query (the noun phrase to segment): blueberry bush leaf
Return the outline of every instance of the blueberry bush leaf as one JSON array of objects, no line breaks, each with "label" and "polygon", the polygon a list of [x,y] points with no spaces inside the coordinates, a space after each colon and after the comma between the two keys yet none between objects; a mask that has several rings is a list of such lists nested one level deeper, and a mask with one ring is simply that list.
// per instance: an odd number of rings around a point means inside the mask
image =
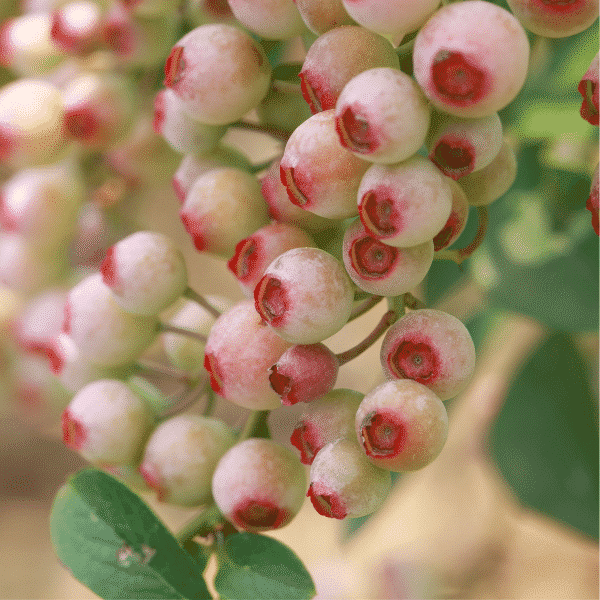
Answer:
[{"label": "blueberry bush leaf", "polygon": [[272,538],[258,534],[246,533],[236,533],[224,539],[218,554],[219,566],[214,585],[222,600],[257,600],[261,599],[298,600],[312,598],[315,594],[314,584],[310,575],[298,557],[287,546]]},{"label": "blueberry bush leaf", "polygon": [[52,541],[59,559],[77,579],[100,597],[108,599],[192,599],[211,598],[202,575],[202,567],[185,551],[144,502],[123,484],[104,472],[94,469],[85,469],[72,476],[56,495],[50,517],[50,526]]}]

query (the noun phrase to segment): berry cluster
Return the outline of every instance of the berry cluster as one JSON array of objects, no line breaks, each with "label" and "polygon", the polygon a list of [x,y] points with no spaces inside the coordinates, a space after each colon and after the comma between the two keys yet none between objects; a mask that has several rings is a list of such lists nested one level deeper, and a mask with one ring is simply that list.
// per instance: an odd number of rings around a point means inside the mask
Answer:
[{"label": "berry cluster", "polygon": [[[37,381],[16,380],[43,398],[58,384],[64,442],[92,463],[115,474],[137,472],[162,501],[191,507],[214,502],[225,519],[239,529],[256,532],[283,527],[296,515],[307,495],[319,514],[338,519],[368,515],[382,504],[391,487],[391,473],[422,469],[440,454],[449,430],[444,402],[463,391],[475,368],[475,346],[465,326],[452,315],[426,307],[410,293],[425,279],[434,259],[464,261],[484,238],[488,205],[503,195],[516,178],[516,160],[497,113],[517,96],[527,76],[529,45],[525,29],[551,37],[567,36],[591,26],[597,13],[597,2],[508,1],[513,13],[483,0],[442,3],[437,0],[228,0],[228,4],[155,0],[39,0],[22,15],[5,21],[0,32],[0,62],[17,76],[0,90],[0,282],[23,296],[23,307],[10,333],[23,359],[46,356],[50,366],[36,362]],[[183,226],[198,251],[225,259],[246,300],[199,296],[189,287],[186,261],[174,240],[158,231],[133,231],[126,221],[126,198],[171,178]],[[382,383],[366,394],[335,387],[339,369],[381,338]],[[335,355],[325,342],[384,297],[390,307],[372,333],[347,351]],[[262,412],[299,403],[305,407],[288,448],[258,435]],[[281,142],[279,154],[259,166],[225,143],[233,128],[270,135]],[[598,125],[598,56],[580,83],[583,117]],[[241,433],[212,414],[213,398],[255,411]],[[472,206],[480,217],[475,239],[463,249],[450,248],[463,231]],[[281,63],[276,52],[301,35],[307,47],[300,62]],[[180,385],[171,397],[148,382],[152,377]],[[598,177],[588,202],[598,232]],[[204,394],[209,400],[202,415],[185,410]],[[164,70],[164,88],[152,84]]]}]

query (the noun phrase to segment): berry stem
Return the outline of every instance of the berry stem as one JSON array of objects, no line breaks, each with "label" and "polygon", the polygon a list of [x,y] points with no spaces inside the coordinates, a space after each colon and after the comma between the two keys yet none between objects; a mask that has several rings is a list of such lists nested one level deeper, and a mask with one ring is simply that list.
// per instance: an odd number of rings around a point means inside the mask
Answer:
[{"label": "berry stem", "polygon": [[291,134],[284,130],[275,127],[242,121],[237,121],[229,125],[229,127],[264,133],[278,140],[287,142]]},{"label": "berry stem", "polygon": [[441,260],[451,260],[455,262],[460,266],[466,259],[470,257],[483,241],[487,230],[488,220],[488,211],[486,206],[478,206],[477,210],[479,222],[476,234],[472,242],[464,248],[451,250],[443,250],[439,251],[434,254],[434,259]]},{"label": "berry stem", "polygon": [[[195,385],[187,395],[182,395],[179,401],[158,416],[161,422],[186,410],[194,404],[211,386],[205,384],[201,385]],[[173,396],[176,397],[177,393]]]},{"label": "berry stem", "polygon": [[347,322],[349,322],[363,315],[380,302],[383,296],[372,295],[357,306],[352,310],[350,317]]},{"label": "berry stem", "polygon": [[212,315],[217,319],[221,314],[221,312],[209,303],[204,297],[193,290],[192,288],[188,287],[183,294],[184,297],[197,303],[208,311]]},{"label": "berry stem", "polygon": [[203,416],[210,416],[213,414],[216,403],[216,399],[215,394],[210,385],[207,388],[207,399],[206,404],[202,413]]},{"label": "berry stem", "polygon": [[216,527],[224,522],[224,518],[214,503],[212,503],[199,514],[186,523],[175,535],[178,542],[181,546],[198,536],[202,537],[206,537],[213,532]]},{"label": "berry stem", "polygon": [[165,332],[178,334],[189,337],[193,338],[206,344],[207,338],[205,335],[200,334],[196,332],[185,329],[161,322],[158,325],[158,331],[163,333]]},{"label": "berry stem", "polygon": [[250,172],[251,174],[255,174],[259,173],[264,170],[268,169],[271,165],[272,164],[272,160],[266,162],[260,163],[256,165],[252,165],[250,168]]},{"label": "berry stem", "polygon": [[412,310],[422,309],[427,307],[426,303],[417,298],[410,293],[404,293],[404,305]]},{"label": "berry stem", "polygon": [[263,410],[261,411],[253,411],[246,421],[238,439],[238,443],[255,436],[258,431],[266,426],[266,420],[270,411],[268,410]]},{"label": "berry stem", "polygon": [[164,375],[182,382],[189,385],[191,381],[190,377],[184,372],[178,369],[164,365],[158,362],[147,359],[137,360],[136,367],[139,371],[159,375]]},{"label": "berry stem", "polygon": [[345,364],[359,355],[373,345],[398,318],[398,314],[396,310],[388,310],[382,317],[379,322],[370,334],[362,341],[351,349],[336,355],[340,366]]}]

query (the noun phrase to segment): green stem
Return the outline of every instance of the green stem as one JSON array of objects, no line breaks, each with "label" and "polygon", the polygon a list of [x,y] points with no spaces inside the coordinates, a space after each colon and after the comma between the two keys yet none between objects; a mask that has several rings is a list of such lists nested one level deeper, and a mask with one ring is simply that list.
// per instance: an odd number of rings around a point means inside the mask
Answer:
[{"label": "green stem", "polygon": [[265,422],[268,415],[270,411],[266,410],[261,411],[253,411],[250,415],[246,421],[237,441],[238,443],[252,437],[258,428]]},{"label": "green stem", "polygon": [[204,297],[193,290],[192,288],[188,287],[183,294],[184,297],[197,303],[208,311],[212,315],[217,318],[221,315],[221,311],[220,311],[209,303]]},{"label": "green stem", "polygon": [[203,416],[211,416],[214,411],[216,404],[216,399],[215,394],[210,385],[207,388],[207,401],[205,406],[203,412],[202,411]]},{"label": "green stem", "polygon": [[188,374],[183,371],[162,364],[158,362],[147,359],[139,359],[135,365],[139,372],[143,372],[156,375],[164,375],[183,382],[189,384],[191,380]]},{"label": "green stem", "polygon": [[229,127],[257,132],[266,134],[278,140],[285,142],[289,139],[291,132],[271,126],[252,123],[245,121],[237,121],[230,124]]},{"label": "green stem", "polygon": [[467,246],[461,249],[441,250],[434,254],[434,259],[439,260],[451,260],[455,262],[460,266],[466,259],[470,257],[483,241],[487,230],[488,220],[488,211],[486,206],[478,206],[477,209],[479,220],[478,229],[472,242]]},{"label": "green stem", "polygon": [[198,536],[205,537],[211,533],[217,525],[223,522],[224,518],[221,514],[216,505],[213,503],[207,507],[198,515],[186,523],[175,535],[178,542],[182,547],[187,542]]},{"label": "green stem", "polygon": [[207,340],[206,336],[196,332],[161,322],[158,324],[158,328],[159,332],[169,333],[173,333],[192,338],[196,340],[201,342],[206,343]]},{"label": "green stem", "polygon": [[383,297],[381,296],[372,295],[372,296],[363,301],[362,303],[353,308],[350,317],[348,321],[349,322],[363,315],[380,302]]}]

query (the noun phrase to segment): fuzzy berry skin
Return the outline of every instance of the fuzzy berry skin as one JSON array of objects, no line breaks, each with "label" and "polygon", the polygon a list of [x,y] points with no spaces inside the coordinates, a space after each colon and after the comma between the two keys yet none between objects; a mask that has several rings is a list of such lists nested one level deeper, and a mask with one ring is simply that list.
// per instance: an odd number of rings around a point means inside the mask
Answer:
[{"label": "fuzzy berry skin", "polygon": [[19,79],[0,88],[0,162],[14,168],[39,165],[57,160],[65,149],[67,144],[64,125],[64,107],[60,90],[51,84],[31,79]]},{"label": "fuzzy berry skin", "polygon": [[430,388],[442,401],[456,396],[465,387],[472,375],[475,364],[475,348],[469,332],[460,320],[450,314],[432,309],[420,309],[408,313],[391,326],[386,333],[381,346],[380,357],[383,370],[387,379],[411,379]]},{"label": "fuzzy berry skin", "polygon": [[354,293],[352,284],[341,262],[326,252],[317,248],[299,248],[287,251],[270,264],[263,277],[257,285],[254,294],[256,310],[265,322],[282,338],[294,344],[313,344],[324,340],[340,330],[348,320],[352,309]]},{"label": "fuzzy berry skin", "polygon": [[136,109],[136,93],[128,78],[117,74],[101,74],[89,73],[73,78],[63,90],[63,97],[65,108],[65,122],[68,133],[72,139],[78,140],[84,147],[97,150],[106,148],[123,139],[128,132]]},{"label": "fuzzy berry skin", "polygon": [[437,457],[445,444],[448,432],[448,419],[446,410],[441,400],[428,388],[421,384],[411,380],[395,380],[376,386],[362,401],[355,416],[355,430],[357,438],[366,455],[372,464],[394,472],[413,471],[424,467]]},{"label": "fuzzy berry skin", "polygon": [[478,171],[488,165],[497,155],[501,147],[503,139],[502,132],[502,125],[497,113],[484,117],[472,119],[465,119],[437,113],[432,121],[432,125],[425,142],[429,153],[429,157],[444,174],[456,180],[474,171]]},{"label": "fuzzy berry skin", "polygon": [[294,0],[304,22],[309,29],[314,33],[320,35],[334,28],[346,25],[354,25],[356,24],[344,8],[342,0],[331,0],[327,2],[323,2],[320,0]]},{"label": "fuzzy berry skin", "polygon": [[571,36],[583,31],[592,25],[598,17],[598,0],[507,0],[510,10],[526,29],[538,35],[551,38],[561,38]]},{"label": "fuzzy berry skin", "polygon": [[327,444],[317,453],[311,466],[310,475],[310,485],[307,493],[316,511],[323,516],[339,519],[360,517],[370,514],[381,506],[391,489],[391,473],[374,465],[366,458],[364,452],[354,439],[341,438]]},{"label": "fuzzy berry skin", "polygon": [[447,178],[428,160],[418,154],[403,162],[393,165],[381,165],[375,164],[365,173],[358,190],[358,207],[360,219],[370,235],[386,244],[398,247],[406,247],[418,245],[432,239],[442,228],[450,215],[452,200],[452,193]]},{"label": "fuzzy berry skin", "polygon": [[64,57],[64,52],[54,41],[51,36],[52,21],[50,15],[45,12],[26,14],[6,20],[0,26],[0,65],[10,69],[14,73],[23,77],[35,77],[46,73],[58,65]]},{"label": "fuzzy berry skin", "polygon": [[267,267],[282,253],[293,248],[310,247],[316,247],[313,239],[303,230],[296,226],[279,223],[271,223],[261,228],[237,244],[234,255],[227,263],[229,269],[237,280],[243,292],[247,297],[251,298],[257,283],[262,277]]},{"label": "fuzzy berry skin", "polygon": [[412,78],[399,70],[391,68],[376,68],[364,71],[349,81],[343,89],[336,104],[335,113],[336,130],[342,145],[356,155],[373,162],[390,164],[402,161],[416,153],[423,144],[430,124],[430,106],[422,91]]},{"label": "fuzzy berry skin", "polygon": [[85,189],[81,172],[73,161],[66,161],[61,163],[19,170],[0,187],[0,225],[6,231],[17,232],[30,241],[32,245],[48,248],[55,248],[66,243],[72,235],[76,226],[78,211],[84,199]]},{"label": "fuzzy berry skin", "polygon": [[213,150],[226,131],[226,126],[218,126],[206,125],[193,119],[184,111],[182,103],[172,89],[166,89],[158,92],[155,97],[153,126],[155,133],[163,136],[173,149],[183,154],[204,154]]},{"label": "fuzzy berry skin", "polygon": [[183,204],[188,191],[199,176],[213,169],[221,167],[233,167],[242,170],[250,170],[250,163],[242,154],[229,148],[221,147],[217,147],[210,153],[203,156],[197,156],[192,154],[188,154],[184,156],[179,165],[172,178],[172,185],[178,200]]},{"label": "fuzzy berry skin", "polygon": [[306,405],[300,418],[290,438],[291,443],[299,450],[301,462],[306,465],[310,465],[319,451],[327,444],[343,437],[354,437],[354,425],[356,412],[365,394],[348,389],[340,388],[329,392]]},{"label": "fuzzy berry skin", "polygon": [[160,233],[145,231],[138,231],[124,238],[109,248],[100,268],[104,284],[110,288],[117,303],[127,312],[148,316],[156,315],[177,300],[187,288],[187,270],[183,255],[170,238]]},{"label": "fuzzy berry skin", "polygon": [[271,67],[262,47],[240,28],[222,24],[202,25],[191,31],[178,41],[169,54],[165,66],[165,85],[176,93],[188,114],[198,121],[211,125],[223,125],[233,122],[258,105],[267,92],[270,84]]},{"label": "fuzzy berry skin", "polygon": [[101,36],[103,12],[98,2],[88,0],[80,0],[67,3],[51,12],[51,38],[58,47],[68,54],[78,56],[87,54],[96,48],[100,42]]},{"label": "fuzzy berry skin", "polygon": [[223,167],[211,170],[198,177],[190,189],[180,211],[180,217],[186,230],[190,235],[196,249],[222,255],[228,258],[233,255],[237,244],[269,222],[267,207],[261,192],[258,180],[255,176],[236,168]]},{"label": "fuzzy berry skin", "polygon": [[32,244],[30,240],[18,233],[0,231],[0,283],[15,291],[28,295],[40,292],[66,275],[70,266],[68,260],[66,248],[59,246],[48,250]]},{"label": "fuzzy berry skin", "polygon": [[155,429],[146,444],[143,459],[139,469],[147,485],[156,491],[158,501],[183,506],[196,506],[210,501],[212,476],[219,460],[235,444],[235,437],[231,429],[220,420],[199,415],[183,414],[166,420]]},{"label": "fuzzy berry skin", "polygon": [[[343,26],[334,28],[320,36],[311,46],[306,54],[300,74],[302,93],[314,114],[321,111],[335,108],[338,97],[345,85],[354,77],[365,70],[378,67],[399,68],[399,59],[390,42],[384,38],[359,26]],[[347,51],[352,47],[352,52]]]},{"label": "fuzzy berry skin", "polygon": [[280,397],[269,387],[268,370],[291,345],[275,333],[258,315],[251,300],[246,300],[238,303],[219,317],[211,329],[206,345],[204,365],[210,376],[211,387],[219,395],[237,405],[254,410],[269,410],[281,406]]},{"label": "fuzzy berry skin", "polygon": [[21,350],[28,354],[44,356],[48,348],[53,346],[54,340],[61,330],[64,312],[64,303],[66,299],[66,292],[59,288],[45,290],[37,296],[31,299],[22,306],[10,325],[10,333],[12,338]]},{"label": "fuzzy berry skin", "polygon": [[469,0],[444,6],[434,14],[419,32],[415,40],[413,56],[414,76],[428,98],[438,110],[462,117],[483,117],[498,111],[512,101],[523,86],[527,73],[529,50],[527,35],[518,20],[508,11],[491,3],[480,0]]},{"label": "fuzzy berry skin", "polygon": [[47,347],[45,352],[51,370],[65,390],[74,394],[87,385],[99,379],[122,379],[131,374],[134,369],[129,365],[118,367],[105,367],[94,364],[84,359],[81,355],[76,345],[70,337],[64,333],[59,333],[54,339],[52,344]]},{"label": "fuzzy berry skin", "polygon": [[452,189],[452,206],[450,215],[445,225],[433,239],[434,251],[436,252],[448,247],[454,243],[465,229],[469,213],[469,205],[466,194],[460,185],[455,180],[450,180],[450,186]]},{"label": "fuzzy berry skin", "polygon": [[336,382],[339,366],[339,362],[335,354],[324,345],[320,343],[305,345],[296,345],[286,351],[270,369],[269,381],[273,390],[281,396],[282,405],[291,405],[301,402],[310,402],[332,390]]},{"label": "fuzzy berry skin", "polygon": [[306,32],[306,28],[295,4],[294,0],[228,0],[229,5],[235,17],[242,25],[263,38],[273,40],[285,40],[299,35]]},{"label": "fuzzy berry skin", "polygon": [[157,320],[153,317],[132,314],[125,311],[118,305],[109,287],[104,284],[100,273],[95,273],[85,278],[70,290],[65,306],[65,319],[62,330],[71,337],[85,359],[93,363],[104,366],[117,366],[126,364],[138,358],[153,341],[157,333]]},{"label": "fuzzy berry skin", "polygon": [[270,440],[250,438],[231,448],[220,460],[214,473],[212,483],[212,492],[214,500],[221,513],[239,529],[254,532],[259,532],[281,528],[289,523],[299,511],[303,503],[307,483],[304,468],[292,451]]},{"label": "fuzzy berry skin", "polygon": [[398,44],[405,35],[418,29],[434,12],[440,3],[438,0],[342,0],[346,10],[355,21],[367,29],[382,35],[392,36]]},{"label": "fuzzy berry skin", "polygon": [[487,167],[461,178],[459,184],[464,191],[470,206],[486,206],[498,199],[510,188],[516,179],[517,171],[517,162],[515,154],[508,142],[504,141],[496,157]]},{"label": "fuzzy berry skin", "polygon": [[63,414],[62,419],[63,442],[70,448],[77,451],[83,458],[96,465],[120,465],[133,463],[142,455],[144,443],[154,425],[154,416],[148,405],[123,382],[109,379],[102,379],[87,385],[77,393]]},{"label": "fuzzy berry skin", "polygon": [[580,111],[581,117],[593,125],[598,126],[599,122],[599,54],[596,54],[591,63],[589,68],[582,78],[578,86],[578,90],[583,99]]},{"label": "fuzzy berry skin", "polygon": [[369,167],[370,163],[356,156],[342,146],[336,131],[334,110],[327,110],[314,115],[297,128],[287,141],[280,164],[281,181],[286,187],[291,202],[308,211],[328,219],[343,219],[357,215],[356,195],[361,178]]},{"label": "fuzzy berry skin", "polygon": [[[188,336],[172,333],[164,333],[161,335],[164,351],[172,364],[183,371],[196,373],[199,368],[203,371],[205,343]],[[185,300],[182,307],[168,320],[168,324],[185,329],[208,337],[216,318],[203,307],[191,300]],[[230,309],[234,303],[226,298],[212,296],[206,296],[208,302],[222,312]]]},{"label": "fuzzy berry skin", "polygon": [[599,215],[599,169],[597,164],[594,174],[589,196],[586,202],[586,209],[590,211],[592,219],[592,226],[596,234],[600,236]]},{"label": "fuzzy berry skin", "polygon": [[261,180],[261,188],[262,194],[268,206],[269,216],[276,221],[282,223],[289,223],[310,231],[320,231],[336,225],[335,221],[322,217],[302,208],[291,201],[286,188],[281,181],[280,168],[280,159],[275,159]]},{"label": "fuzzy berry skin", "polygon": [[396,296],[407,292],[413,289],[423,281],[432,264],[434,252],[434,243],[430,240],[417,245],[403,248],[393,247],[374,238],[365,229],[361,222],[358,218],[345,231],[343,245],[343,259],[346,270],[353,281],[362,290],[373,294],[385,296]]}]

